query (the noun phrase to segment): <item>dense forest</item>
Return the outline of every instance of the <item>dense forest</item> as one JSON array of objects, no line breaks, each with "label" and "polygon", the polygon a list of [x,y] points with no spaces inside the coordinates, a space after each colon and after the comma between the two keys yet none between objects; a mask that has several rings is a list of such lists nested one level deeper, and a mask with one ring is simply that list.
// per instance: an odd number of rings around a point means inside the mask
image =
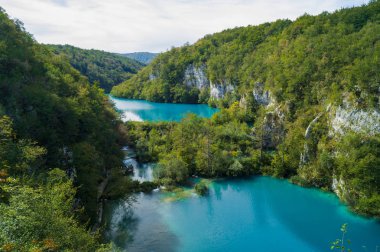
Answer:
[{"label": "dense forest", "polygon": [[[101,221],[103,201],[127,196],[132,191],[149,191],[158,184],[169,188],[187,183],[189,177],[198,176],[211,178],[244,176],[260,174],[286,178],[294,183],[334,192],[356,212],[364,215],[380,217],[380,60],[380,0],[375,0],[366,5],[313,16],[306,14],[294,21],[284,20],[253,26],[231,29],[205,37],[194,44],[172,49],[159,55],[147,66],[122,56],[94,50],[84,50],[69,46],[39,45],[18,20],[11,20],[4,10],[0,9],[0,251],[113,251],[112,245],[101,243],[99,225]],[[186,103],[207,103],[222,109],[210,119],[202,119],[191,114],[178,123],[122,122],[102,88],[117,96],[163,102]],[[127,143],[135,148],[138,161],[158,163],[155,183],[132,182],[125,170],[121,148]],[[203,194],[206,185],[202,185],[196,190]]]},{"label": "dense forest", "polygon": [[333,13],[325,12],[317,16],[304,15],[294,21],[282,20],[257,26],[231,29],[205,37],[194,44],[173,49],[160,55],[133,77],[112,90],[113,95],[163,102],[173,102],[208,103],[225,109],[210,120],[190,117],[178,124],[127,123],[130,142],[134,145],[141,160],[158,161],[160,168],[156,175],[160,183],[167,185],[183,183],[191,176],[217,177],[262,174],[286,178],[297,184],[316,187],[334,192],[355,211],[365,215],[380,217],[380,115],[379,111],[380,79],[380,1],[372,1],[367,5],[339,10]]},{"label": "dense forest", "polygon": [[0,14],[0,193],[0,251],[110,251],[99,243],[99,232],[94,229],[94,234],[90,233],[90,226],[96,225],[102,198],[114,196],[118,193],[124,194],[122,185],[115,191],[107,185],[106,181],[111,180],[125,184],[120,173],[123,157],[121,150],[125,134],[118,116],[107,98],[99,87],[90,85],[86,78],[71,66],[64,56],[54,54],[45,46],[38,44],[24,29],[20,21],[10,19],[2,8]]},{"label": "dense forest", "polygon": [[254,89],[256,83],[265,83],[265,89],[271,90],[277,101],[285,101],[295,108],[342,100],[342,94],[346,93],[359,101],[362,106],[378,106],[379,60],[380,1],[373,1],[369,4],[361,7],[343,9],[330,14],[325,12],[317,16],[304,15],[293,21],[281,20],[256,26],[251,26],[226,30],[222,32],[206,36],[193,45],[186,45],[158,55],[152,63],[133,77],[112,90],[113,95],[122,97],[143,99],[160,102],[191,103],[219,103],[216,105],[229,105]]},{"label": "dense forest", "polygon": [[150,63],[158,54],[157,53],[143,52],[136,52],[132,53],[128,53],[122,54],[121,55],[135,60],[146,65]]},{"label": "dense forest", "polygon": [[83,75],[87,77],[90,83],[98,82],[99,86],[108,93],[112,88],[114,86],[128,79],[145,65],[137,61],[130,57],[126,57],[116,54],[93,49],[91,50],[82,49],[68,45],[49,45],[53,52],[57,54],[65,54],[71,65]]},{"label": "dense forest", "polygon": [[[378,181],[380,180],[380,134],[368,135],[354,132],[350,132],[338,138],[328,137],[326,133],[327,128],[322,121],[311,133],[319,136],[308,140],[304,136],[305,122],[312,118],[308,116],[298,120],[287,127],[280,129],[281,135],[265,132],[266,125],[261,122],[256,122],[254,128],[249,127],[249,119],[237,103],[228,108],[214,115],[212,119],[204,119],[191,115],[184,119],[179,123],[127,123],[129,143],[136,149],[137,157],[141,162],[158,162],[158,167],[155,171],[156,182],[169,188],[174,186],[187,184],[189,178],[195,176],[210,178],[251,176],[249,175],[267,175],[282,178],[288,178],[293,183],[309,187],[318,187],[328,191],[333,190],[357,213],[380,217],[380,190]],[[309,161],[301,165],[300,155],[306,152],[305,143],[308,147]],[[344,187],[334,189],[334,183],[338,177]],[[273,140],[279,142],[275,147],[267,145]]]}]

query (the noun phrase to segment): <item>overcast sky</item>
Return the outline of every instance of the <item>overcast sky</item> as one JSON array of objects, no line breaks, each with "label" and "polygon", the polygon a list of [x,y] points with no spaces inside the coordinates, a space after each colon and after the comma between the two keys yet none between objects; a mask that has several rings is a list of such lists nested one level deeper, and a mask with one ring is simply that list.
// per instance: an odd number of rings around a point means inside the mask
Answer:
[{"label": "overcast sky", "polygon": [[33,34],[37,41],[42,43],[67,44],[89,49],[94,48],[114,52],[127,52],[142,51],[159,52],[164,51],[172,46],[180,46],[187,42],[192,43],[207,34],[213,33],[238,26],[252,25],[284,18],[293,19],[305,13],[317,14],[323,11],[331,11],[345,7],[357,6],[368,2],[368,0],[0,0],[0,6],[4,8],[11,17],[20,19],[25,25],[26,30]]}]

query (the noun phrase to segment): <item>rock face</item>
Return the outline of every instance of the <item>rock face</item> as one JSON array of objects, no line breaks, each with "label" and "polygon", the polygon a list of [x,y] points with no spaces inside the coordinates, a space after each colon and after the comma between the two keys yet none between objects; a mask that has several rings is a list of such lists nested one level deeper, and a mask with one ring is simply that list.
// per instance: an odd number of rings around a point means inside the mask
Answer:
[{"label": "rock face", "polygon": [[267,106],[274,103],[274,100],[269,91],[264,91],[264,83],[256,83],[253,90],[253,95],[256,102],[261,105]]},{"label": "rock face", "polygon": [[154,74],[152,72],[149,76],[149,80],[152,81],[156,79],[158,77]]},{"label": "rock face", "polygon": [[66,170],[67,175],[71,180],[75,181],[77,177],[77,171],[75,167],[73,165],[73,152],[69,147],[65,146],[59,151],[61,151],[63,155],[63,160],[62,158],[61,163],[63,167],[67,167]]},{"label": "rock face", "polygon": [[214,83],[210,81],[207,77],[206,70],[206,66],[204,65],[197,67],[191,64],[185,69],[184,76],[184,84],[188,87],[194,87],[200,90],[206,88],[210,88],[210,98],[218,100],[223,98],[226,94],[234,91],[234,86],[226,81],[222,81],[219,83]]},{"label": "rock face", "polygon": [[[358,133],[363,133],[369,135],[374,135],[380,133],[380,115],[379,111],[375,110],[364,111],[356,108],[347,102],[344,102],[343,105],[336,108],[330,111],[330,132],[329,132],[331,136],[343,135],[350,131]],[[352,200],[350,196],[351,195],[350,190],[341,176],[338,177],[334,174],[333,181],[331,186],[333,190],[342,201],[349,202]]]},{"label": "rock face", "polygon": [[[271,149],[276,147],[283,139],[285,132],[284,124],[285,118],[285,114],[280,108],[280,106],[275,107],[276,103],[269,90],[264,90],[265,83],[255,83],[252,93],[254,99],[257,104],[264,107],[267,111],[265,114],[263,123],[261,127],[262,135],[262,147]],[[246,98],[244,95],[240,100],[239,104],[242,108],[246,107]],[[250,93],[247,95],[251,95]]]},{"label": "rock face", "polygon": [[374,110],[370,111],[366,111],[354,108],[348,105],[343,105],[335,109],[335,111],[330,114],[331,118],[331,133],[341,135],[348,131],[361,132],[371,135],[380,133],[380,115],[379,111]]},{"label": "rock face", "polygon": [[333,176],[333,181],[331,187],[335,194],[342,200],[346,202],[350,202],[350,191],[347,187],[344,181],[340,176],[338,179],[336,175]]},{"label": "rock face", "polygon": [[184,84],[188,87],[195,87],[199,89],[199,90],[204,88],[208,86],[210,84],[205,72],[206,68],[203,64],[201,67],[195,67],[195,66],[191,64],[186,69],[184,75]]},{"label": "rock face", "polygon": [[234,87],[231,84],[227,83],[217,84],[219,83],[212,83],[210,80],[210,97],[213,99],[220,99],[224,98],[225,94],[230,93],[234,91]]},{"label": "rock face", "polygon": [[264,148],[274,148],[281,142],[283,137],[284,137],[284,113],[278,108],[277,107],[274,111],[268,112],[265,115],[264,121],[262,127],[263,136],[262,137],[262,144]]},{"label": "rock face", "polygon": [[239,101],[239,107],[245,110],[247,109],[247,107],[248,103],[245,95],[243,95]]},{"label": "rock face", "polygon": [[317,122],[325,113],[326,112],[327,113],[330,111],[331,105],[328,105],[325,112],[320,112],[309,124],[305,132],[305,137],[304,150],[300,157],[300,166],[307,164],[309,162],[311,158],[310,147],[308,144],[307,140],[311,138],[312,136],[312,130],[314,126]]}]

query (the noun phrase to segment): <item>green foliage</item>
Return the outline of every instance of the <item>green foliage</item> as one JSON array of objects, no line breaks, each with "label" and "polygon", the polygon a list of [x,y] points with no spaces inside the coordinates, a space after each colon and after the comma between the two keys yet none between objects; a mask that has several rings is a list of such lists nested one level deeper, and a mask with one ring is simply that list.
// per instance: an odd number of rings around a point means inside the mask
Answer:
[{"label": "green foliage", "polygon": [[37,146],[35,142],[28,140],[24,139],[20,140],[17,139],[13,130],[13,124],[11,120],[8,116],[4,116],[0,118],[0,169],[11,175],[20,175],[26,173],[31,173],[35,171],[41,161],[40,157],[47,153],[44,148]]},{"label": "green foliage", "polygon": [[85,77],[81,76],[62,56],[53,54],[44,46],[37,44],[30,34],[26,33],[21,22],[11,20],[4,11],[0,8],[0,213],[0,251],[95,251],[98,247],[97,237],[90,234],[81,220],[92,224],[96,219],[96,211],[99,195],[98,187],[114,169],[121,167],[123,155],[120,148],[123,144],[124,130],[117,114],[102,90],[89,84]]},{"label": "green foliage", "polygon": [[156,172],[156,176],[161,183],[168,184],[184,183],[190,175],[196,175],[210,177],[233,176],[243,176],[255,173],[259,170],[259,160],[251,155],[254,149],[252,136],[250,136],[250,130],[246,123],[235,118],[230,121],[223,118],[229,118],[236,108],[232,107],[229,109],[225,109],[221,113],[210,120],[200,118],[190,114],[179,123],[127,123],[129,138],[132,144],[135,143],[137,158],[149,161],[159,161],[159,167]]},{"label": "green foliage", "polygon": [[[0,246],[3,251],[37,251],[38,249],[42,251],[94,251],[97,246],[97,243],[94,238],[76,219],[72,209],[74,198],[76,191],[63,170],[55,169],[48,173],[45,183],[40,183],[37,187],[30,181],[25,181],[15,180],[6,184],[4,190],[9,192],[10,199],[8,204],[0,204],[0,210],[2,214],[0,216]],[[11,250],[7,250],[6,247],[11,247]]]},{"label": "green foliage", "polygon": [[[179,172],[181,183],[185,176],[197,175],[206,177],[241,176],[259,173],[279,177],[290,178],[293,183],[330,190],[335,177],[344,181],[346,187],[341,197],[357,212],[379,217],[379,156],[378,135],[370,136],[354,133],[341,138],[331,134],[331,112],[326,112],[329,103],[334,107],[344,104],[352,104],[353,109],[379,110],[380,62],[380,1],[372,1],[366,5],[338,10],[333,13],[325,12],[317,16],[304,15],[293,21],[281,20],[256,26],[241,27],[206,36],[194,44],[172,49],[159,55],[147,66],[130,79],[112,89],[113,95],[163,102],[176,102],[203,103],[224,108],[209,121],[190,116],[177,125],[155,126],[134,126],[130,128],[131,136],[136,143],[139,157],[144,160],[164,162],[160,179],[173,184]],[[203,70],[212,84],[233,85],[235,91],[225,95],[223,99],[210,99],[210,85],[199,89],[185,83],[186,71],[191,66]],[[258,87],[258,83],[262,83],[264,91],[269,91],[274,102],[269,106],[261,106],[251,92]],[[183,170],[177,172],[176,165]],[[170,163],[172,157],[176,162]]]},{"label": "green foliage", "polygon": [[167,184],[184,183],[188,177],[188,166],[183,160],[181,157],[173,153],[170,154],[166,156],[165,157],[165,158],[160,161],[157,176],[158,179],[164,178],[166,179],[164,183],[165,184]]},{"label": "green foliage", "polygon": [[87,77],[90,83],[99,83],[99,86],[104,89],[108,93],[112,88],[112,87],[128,79],[145,65],[131,58],[116,54],[97,50],[88,50],[82,49],[68,45],[47,45],[55,53],[65,55],[69,60],[71,65],[83,75]]},{"label": "green foliage", "polygon": [[[36,43],[31,36],[24,31],[23,27],[9,19],[6,13],[0,11],[0,41],[5,50],[1,53],[0,66],[0,106],[5,114],[13,119],[13,126],[19,140],[16,144],[12,139],[2,146],[9,146],[7,156],[15,161],[20,167],[16,167],[4,157],[2,162],[8,162],[12,167],[12,172],[21,172],[27,169],[31,172],[42,172],[51,167],[59,167],[65,170],[70,174],[77,175],[76,185],[80,188],[79,193],[85,200],[87,217],[94,219],[97,189],[100,179],[104,178],[106,170],[121,166],[122,162],[120,123],[117,115],[107,98],[97,86],[90,86],[86,79],[79,74],[62,56],[53,54],[43,46]],[[32,152],[25,148],[22,150],[28,153],[25,157],[37,161],[29,167],[25,167],[20,161],[10,156],[19,156],[18,146],[37,142],[44,150],[35,148]],[[43,161],[37,158],[43,152],[47,153]]]},{"label": "green foliage", "polygon": [[236,92],[229,94],[221,101],[209,100],[209,104],[227,107],[243,96],[251,93],[256,82],[264,83],[266,88],[271,91],[278,102],[287,101],[294,111],[307,106],[336,101],[340,102],[343,94],[350,94],[361,106],[374,107],[378,106],[379,89],[380,45],[379,41],[380,27],[379,19],[380,1],[372,1],[368,4],[358,7],[343,9],[330,13],[325,12],[317,16],[303,15],[294,21],[281,20],[256,26],[240,27],[205,36],[194,44],[172,49],[157,56],[152,63],[130,79],[113,88],[112,95],[164,102],[206,103],[208,98],[203,89],[196,92],[184,83],[185,69],[191,65],[197,67],[204,66],[208,79],[212,82],[224,85],[231,84],[235,87]]},{"label": "green foliage", "polygon": [[346,223],[342,225],[341,229],[342,235],[341,239],[336,239],[332,244],[330,248],[332,250],[336,249],[341,251],[342,252],[351,252],[352,250],[347,247],[344,243],[350,244],[352,242],[348,239],[345,239],[345,236],[347,232],[347,223]]},{"label": "green foliage", "polygon": [[209,190],[208,186],[207,185],[204,181],[201,181],[195,185],[194,189],[197,194],[201,196],[203,196],[207,194]]},{"label": "green foliage", "polygon": [[45,149],[30,141],[19,140],[13,131],[11,118],[4,116],[0,120],[0,136],[1,140],[0,171],[0,251],[94,251],[98,246],[96,239],[78,220],[79,210],[73,208],[76,191],[72,182],[63,170],[55,169],[48,171],[40,171],[36,161],[46,155]]},{"label": "green foliage", "polygon": [[[261,134],[258,129],[265,120],[256,120],[254,128],[250,128],[245,121],[250,119],[238,116],[244,110],[233,104],[230,108],[221,110],[210,119],[202,119],[190,114],[179,123],[127,123],[130,144],[135,144],[138,158],[148,161],[158,161],[160,165],[156,175],[159,183],[168,185],[183,184],[189,176],[216,177],[225,177],[248,176],[254,174],[262,174],[285,178],[290,178],[291,182],[304,186],[312,186],[331,191],[334,177],[343,179],[347,187],[344,194],[347,201],[354,211],[373,216],[379,216],[379,189],[378,185],[379,177],[379,135],[370,136],[354,133],[348,134],[342,138],[329,136],[325,114],[319,117],[320,121],[316,121],[309,129],[308,138],[304,136],[306,129],[317,113],[319,108],[310,109],[303,117],[298,117],[294,122],[286,121],[287,126],[284,135],[275,136],[282,138],[278,145],[270,149],[263,148]],[[300,165],[300,157],[305,151],[306,144],[310,161]]]},{"label": "green foliage", "polygon": [[140,192],[149,193],[159,186],[154,182],[147,181],[141,182],[136,180],[132,180],[130,176],[125,171],[125,167],[120,167],[122,168],[112,170],[110,176],[109,174],[109,179],[102,196],[103,199],[112,200],[116,200],[122,198],[127,199],[131,197],[133,198],[131,194]]},{"label": "green foliage", "polygon": [[356,211],[367,215],[380,216],[380,183],[380,135],[370,136],[350,133],[346,135],[339,143],[338,148],[338,154],[336,158],[337,168],[338,175],[345,181],[346,190],[351,192],[345,199],[354,209]]}]

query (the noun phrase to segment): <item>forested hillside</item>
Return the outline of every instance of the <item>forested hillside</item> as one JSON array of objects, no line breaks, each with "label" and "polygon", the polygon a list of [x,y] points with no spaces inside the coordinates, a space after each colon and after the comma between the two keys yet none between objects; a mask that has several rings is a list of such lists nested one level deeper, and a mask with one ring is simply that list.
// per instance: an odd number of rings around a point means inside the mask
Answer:
[{"label": "forested hillside", "polygon": [[121,167],[123,156],[119,148],[123,142],[123,132],[117,115],[101,89],[90,85],[86,78],[71,66],[64,56],[51,53],[46,47],[35,42],[31,35],[25,32],[21,22],[10,20],[4,10],[0,8],[0,195],[0,251],[94,251],[100,248],[97,235],[90,234],[88,224],[97,222],[99,204],[103,193],[99,185],[104,183],[107,192],[106,181]]},{"label": "forested hillside", "polygon": [[128,79],[145,65],[129,57],[124,57],[120,55],[98,50],[88,50],[82,49],[68,45],[48,45],[56,54],[65,54],[69,60],[71,65],[76,69],[81,72],[82,75],[86,76],[91,83],[99,82],[99,86],[104,89],[108,93],[112,88],[112,87]]},{"label": "forested hillside", "polygon": [[143,52],[133,52],[135,53],[130,53],[120,54],[123,56],[130,58],[147,65],[148,64],[158,55],[157,53]]},{"label": "forested hillside", "polygon": [[196,175],[214,177],[262,174],[286,178],[300,185],[317,187],[334,192],[355,211],[369,216],[380,216],[380,114],[379,110],[380,80],[380,1],[371,1],[368,5],[340,10],[333,13],[323,13],[317,16],[303,15],[293,22],[288,20],[281,20],[256,26],[232,29],[204,37],[193,45],[186,45],[161,54],[150,64],[129,80],[113,88],[112,95],[163,102],[194,103],[206,103],[227,108],[209,120],[190,117],[177,125],[149,125],[129,124],[130,137],[142,159],[152,159],[161,165],[157,175],[162,184],[183,183],[189,176]]},{"label": "forested hillside", "polygon": [[367,6],[345,9],[330,14],[326,12],[316,16],[304,15],[293,22],[288,20],[281,20],[271,23],[232,29],[204,37],[194,44],[173,49],[157,56],[152,63],[141,71],[134,77],[113,89],[112,94],[118,96],[164,102],[199,103],[226,103],[231,104],[247,93],[251,93],[257,83],[265,83],[265,89],[271,90],[277,101],[286,101],[296,107],[303,105],[312,105],[330,101],[338,101],[346,91],[365,105],[374,107],[378,104],[379,56],[379,23],[380,1],[373,1]]}]

